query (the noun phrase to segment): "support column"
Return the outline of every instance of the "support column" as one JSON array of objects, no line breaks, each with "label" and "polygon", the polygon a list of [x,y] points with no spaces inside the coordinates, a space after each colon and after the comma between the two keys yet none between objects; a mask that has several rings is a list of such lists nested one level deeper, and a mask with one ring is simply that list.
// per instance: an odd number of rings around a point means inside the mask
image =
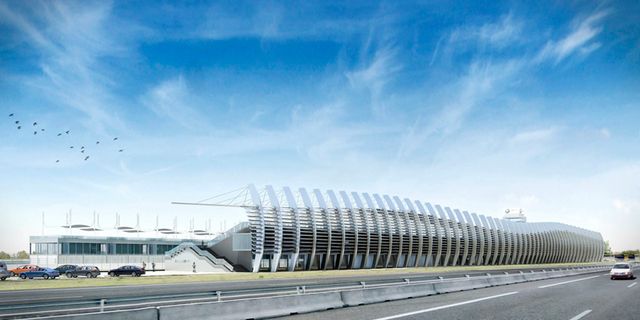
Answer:
[{"label": "support column", "polygon": [[253,204],[255,208],[249,212],[249,220],[252,231],[252,253],[253,257],[252,266],[252,272],[257,273],[259,270],[264,250],[265,228],[265,224],[264,215],[261,198],[254,184],[250,184],[248,187]]},{"label": "support column", "polygon": [[317,223],[316,219],[315,212],[311,199],[308,193],[305,188],[300,188],[299,191],[301,197],[304,205],[307,209],[310,216],[310,220],[312,229],[312,245],[310,257],[307,259],[306,263],[307,265],[305,269],[310,271],[316,258],[317,236]]}]

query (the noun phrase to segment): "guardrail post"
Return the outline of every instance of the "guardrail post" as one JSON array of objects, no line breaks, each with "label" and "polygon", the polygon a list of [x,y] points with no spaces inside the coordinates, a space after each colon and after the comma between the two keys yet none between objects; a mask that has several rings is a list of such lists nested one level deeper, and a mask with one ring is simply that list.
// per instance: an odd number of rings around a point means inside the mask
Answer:
[{"label": "guardrail post", "polygon": [[520,270],[519,272],[520,274],[524,274],[524,272]]},{"label": "guardrail post", "polygon": [[445,280],[444,279],[444,277],[440,276],[438,276],[438,279],[441,281]]},{"label": "guardrail post", "polygon": [[302,294],[306,294],[306,286],[301,286],[301,288]]},{"label": "guardrail post", "polygon": [[486,275],[487,277],[491,277],[491,274],[490,273],[486,273]]},{"label": "guardrail post", "polygon": [[106,299],[101,299],[100,302],[100,311],[101,313],[104,312],[104,307]]},{"label": "guardrail post", "polygon": [[465,278],[469,279],[470,277],[470,275],[466,274],[465,273]]},{"label": "guardrail post", "polygon": [[506,272],[502,272],[505,274],[503,275],[508,275],[510,273]]},{"label": "guardrail post", "polygon": [[366,283],[363,281],[361,281],[360,284],[362,287],[363,288],[367,287],[366,286]]},{"label": "guardrail post", "polygon": [[534,273],[534,270],[530,270],[530,273]]},{"label": "guardrail post", "polygon": [[221,295],[221,291],[216,291],[217,301],[220,302],[222,300]]},{"label": "guardrail post", "polygon": [[408,284],[410,283],[410,279],[406,278],[405,277],[404,281],[407,285]]}]

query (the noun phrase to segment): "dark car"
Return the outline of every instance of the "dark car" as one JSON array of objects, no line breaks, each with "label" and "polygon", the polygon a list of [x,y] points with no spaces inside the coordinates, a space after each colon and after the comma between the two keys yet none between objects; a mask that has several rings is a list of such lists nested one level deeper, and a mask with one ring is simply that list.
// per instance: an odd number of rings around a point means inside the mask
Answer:
[{"label": "dark car", "polygon": [[11,277],[11,273],[7,270],[7,266],[5,262],[1,261],[0,262],[0,281],[4,281],[5,280],[9,277]]},{"label": "dark car", "polygon": [[79,266],[75,265],[68,264],[66,265],[61,265],[55,268],[53,268],[61,274],[62,275],[67,273],[65,272],[72,270],[74,270]]},{"label": "dark car", "polygon": [[21,273],[20,276],[21,279],[25,279],[27,278],[32,279],[35,277],[41,277],[45,279],[54,279],[58,277],[60,275],[59,272],[54,269],[48,268],[44,268],[38,267],[38,268],[27,271]]},{"label": "dark car", "polygon": [[123,275],[130,275],[136,277],[138,277],[144,274],[145,274],[145,270],[139,267],[135,266],[129,266],[122,266],[118,268],[110,270],[108,274],[112,277]]},{"label": "dark car", "polygon": [[69,278],[76,278],[79,276],[83,276],[89,278],[95,278],[99,276],[100,274],[100,270],[95,266],[79,266],[74,269],[65,271],[65,275]]}]

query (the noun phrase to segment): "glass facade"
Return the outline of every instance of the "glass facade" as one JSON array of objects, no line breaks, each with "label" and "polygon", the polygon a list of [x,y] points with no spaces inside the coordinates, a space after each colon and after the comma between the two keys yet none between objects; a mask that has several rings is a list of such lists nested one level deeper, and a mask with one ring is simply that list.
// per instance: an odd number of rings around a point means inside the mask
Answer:
[{"label": "glass facade", "polygon": [[31,244],[32,254],[45,255],[130,255],[164,255],[165,252],[169,251],[177,246],[177,244],[152,244],[130,243],[101,243],[79,242],[65,242],[63,243],[35,243]]}]

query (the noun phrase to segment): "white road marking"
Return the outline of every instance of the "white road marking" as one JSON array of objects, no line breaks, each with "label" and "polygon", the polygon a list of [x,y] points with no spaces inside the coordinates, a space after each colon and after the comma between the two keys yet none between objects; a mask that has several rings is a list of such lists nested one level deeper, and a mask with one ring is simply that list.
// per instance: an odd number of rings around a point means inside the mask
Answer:
[{"label": "white road marking", "polygon": [[492,296],[481,298],[466,301],[452,304],[435,307],[427,309],[419,310],[411,312],[396,315],[375,319],[376,320],[387,320],[400,318],[418,314],[430,312],[458,306],[469,304],[482,301],[501,297],[516,294],[519,292],[515,291],[514,292],[510,292]]},{"label": "white road marking", "polygon": [[585,310],[585,311],[581,313],[570,319],[571,320],[577,320],[582,318],[588,314],[592,312],[592,310]]},{"label": "white road marking", "polygon": [[591,279],[598,277],[599,276],[592,276],[590,277],[589,277],[577,279],[561,282],[547,285],[540,286],[537,288],[546,288],[570,283],[580,281]]},{"label": "white road marking", "polygon": [[608,276],[611,274],[609,273],[605,273],[607,274],[603,274],[603,276]]},{"label": "white road marking", "polygon": [[638,283],[636,282],[635,282],[631,284],[627,287],[630,288],[636,285]]}]

